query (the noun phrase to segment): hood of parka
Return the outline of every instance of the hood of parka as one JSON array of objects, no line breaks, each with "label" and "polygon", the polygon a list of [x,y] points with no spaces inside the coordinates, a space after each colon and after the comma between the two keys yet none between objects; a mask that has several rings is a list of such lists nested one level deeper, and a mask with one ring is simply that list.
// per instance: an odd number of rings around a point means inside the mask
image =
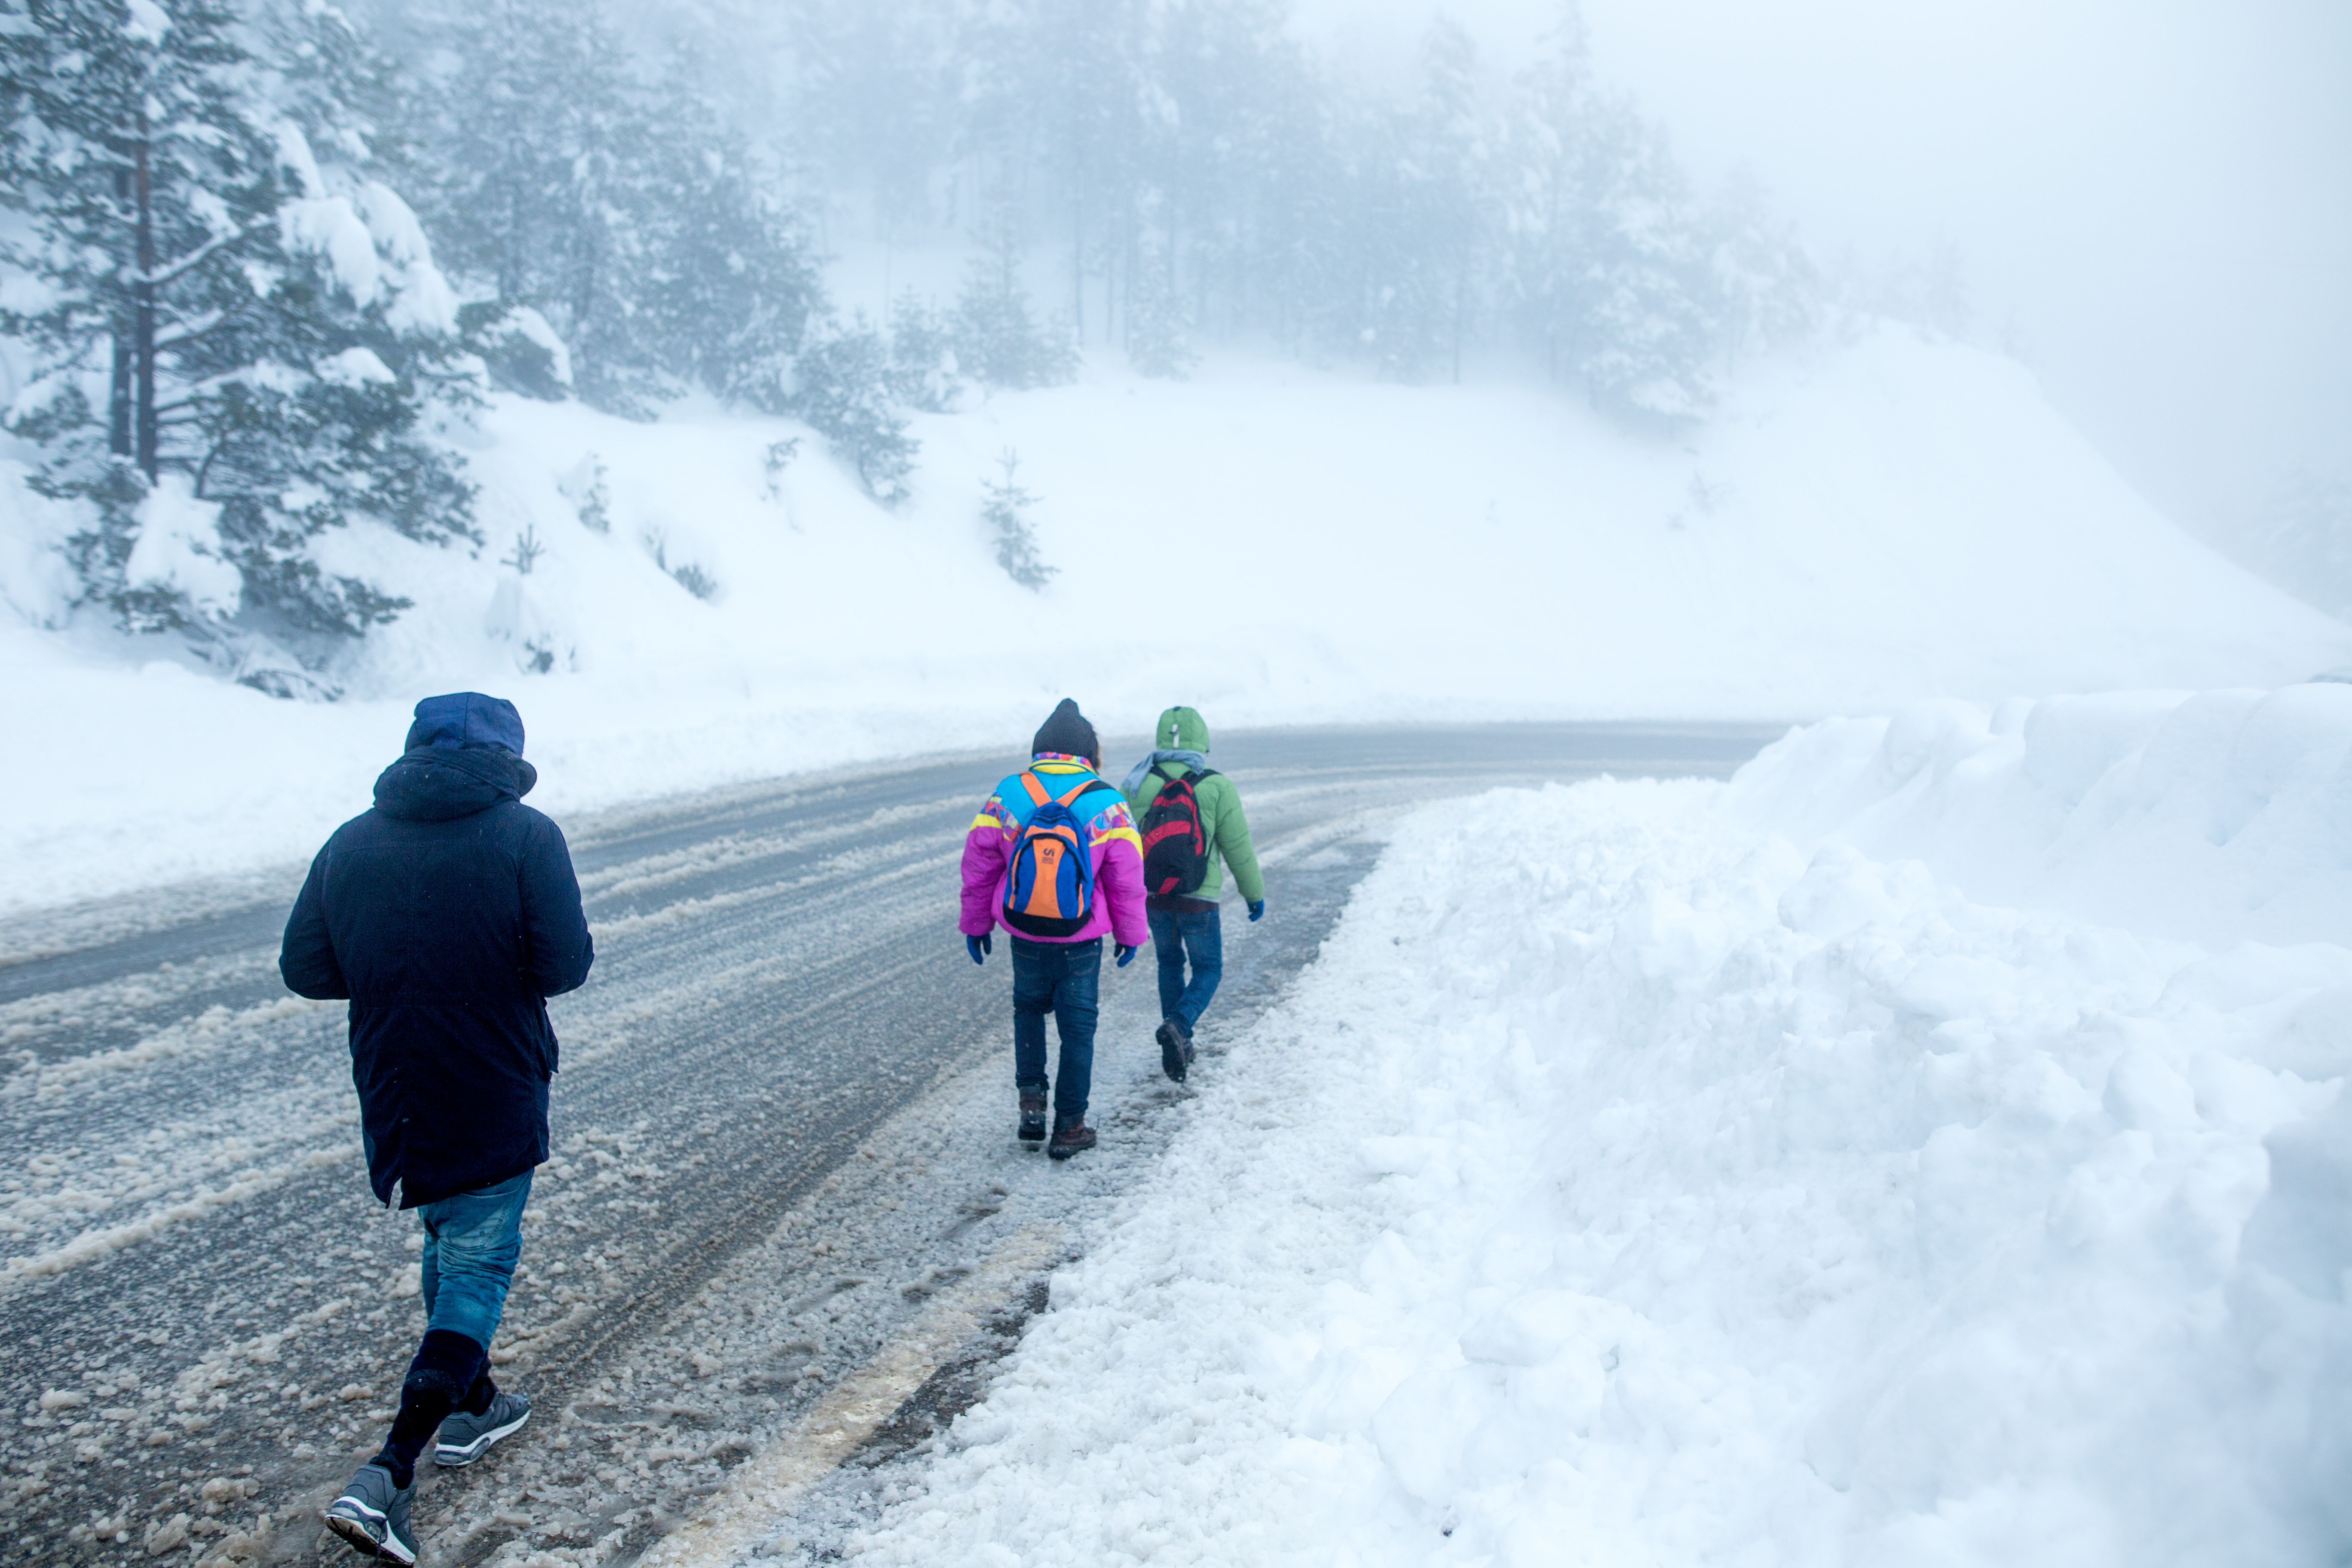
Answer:
[{"label": "hood of parka", "polygon": [[428,746],[455,749],[500,747],[520,758],[525,752],[525,731],[518,710],[509,700],[467,690],[425,698],[415,706],[413,722],[403,745],[405,753]]},{"label": "hood of parka", "polygon": [[410,751],[381,773],[374,785],[374,805],[384,816],[404,820],[442,821],[473,815],[508,800],[518,800],[536,784],[536,771],[533,765],[502,747],[433,745]]},{"label": "hood of parka", "polygon": [[1152,746],[1155,751],[1192,751],[1208,754],[1212,748],[1209,729],[1198,710],[1188,706],[1172,706],[1160,715],[1153,735]]}]

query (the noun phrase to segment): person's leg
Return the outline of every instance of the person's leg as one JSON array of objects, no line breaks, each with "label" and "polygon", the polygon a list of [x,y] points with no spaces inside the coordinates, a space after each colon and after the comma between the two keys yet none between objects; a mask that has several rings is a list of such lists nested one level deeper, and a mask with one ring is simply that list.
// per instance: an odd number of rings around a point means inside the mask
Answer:
[{"label": "person's leg", "polygon": [[424,1205],[420,1209],[433,1278],[426,1332],[404,1382],[400,1408],[375,1462],[383,1466],[404,1489],[412,1484],[415,1463],[445,1418],[455,1409],[483,1410],[497,1393],[488,1374],[488,1354],[520,1255],[520,1223],[532,1182],[528,1171],[504,1183]]},{"label": "person's leg", "polygon": [[1147,915],[1157,966],[1158,989],[1162,1019],[1175,1015],[1185,987],[1185,956],[1177,916],[1172,910],[1149,910]]},{"label": "person's leg", "polygon": [[1062,972],[1052,994],[1060,1051],[1054,1091],[1056,1126],[1071,1126],[1083,1121],[1090,1095],[1094,1039],[1098,1016],[1099,974],[1102,953],[1101,938],[1087,942],[1061,945]]},{"label": "person's leg", "polygon": [[1010,940],[1013,981],[1013,1013],[1016,1089],[1021,1094],[1046,1094],[1048,1088],[1045,1044],[1045,1015],[1052,1010],[1054,998],[1053,944],[1035,942],[1016,937]]},{"label": "person's leg", "polygon": [[1189,1037],[1213,997],[1222,977],[1222,938],[1220,911],[1213,910],[1204,912],[1181,914],[1175,918],[1191,965],[1192,974],[1176,1004],[1167,1011],[1181,1021]]}]

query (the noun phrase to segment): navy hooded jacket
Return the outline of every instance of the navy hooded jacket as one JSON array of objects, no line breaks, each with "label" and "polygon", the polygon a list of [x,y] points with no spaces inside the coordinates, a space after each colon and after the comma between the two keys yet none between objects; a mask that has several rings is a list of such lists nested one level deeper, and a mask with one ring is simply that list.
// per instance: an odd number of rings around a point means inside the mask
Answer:
[{"label": "navy hooded jacket", "polygon": [[387,1204],[397,1181],[406,1208],[499,1183],[549,1158],[548,1089],[559,1050],[543,999],[581,986],[593,963],[593,947],[565,839],[551,819],[520,803],[537,773],[520,756],[522,726],[510,703],[468,693],[421,701],[404,754],[376,780],[373,809],[341,826],[314,859],[285,931],[279,969],[288,987],[305,997],[350,999],[350,1045],[373,1189]]}]

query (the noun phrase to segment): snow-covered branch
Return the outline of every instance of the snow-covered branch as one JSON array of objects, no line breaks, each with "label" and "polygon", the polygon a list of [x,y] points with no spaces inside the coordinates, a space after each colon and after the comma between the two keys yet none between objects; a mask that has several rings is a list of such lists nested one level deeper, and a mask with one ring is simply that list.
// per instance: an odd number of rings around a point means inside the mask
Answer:
[{"label": "snow-covered branch", "polygon": [[175,280],[225,248],[267,230],[276,222],[274,216],[268,219],[214,237],[178,260],[147,272],[132,271],[127,275],[134,285],[161,287]]}]

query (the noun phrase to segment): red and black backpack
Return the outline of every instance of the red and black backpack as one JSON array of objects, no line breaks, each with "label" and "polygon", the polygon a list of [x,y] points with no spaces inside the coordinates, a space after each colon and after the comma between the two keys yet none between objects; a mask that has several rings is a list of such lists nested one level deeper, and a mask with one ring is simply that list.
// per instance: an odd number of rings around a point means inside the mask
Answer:
[{"label": "red and black backpack", "polygon": [[1202,885],[1209,870],[1211,848],[1202,822],[1196,789],[1199,781],[1214,774],[1213,770],[1189,769],[1182,776],[1164,783],[1142,818],[1143,869],[1147,893],[1157,896],[1187,894]]}]

